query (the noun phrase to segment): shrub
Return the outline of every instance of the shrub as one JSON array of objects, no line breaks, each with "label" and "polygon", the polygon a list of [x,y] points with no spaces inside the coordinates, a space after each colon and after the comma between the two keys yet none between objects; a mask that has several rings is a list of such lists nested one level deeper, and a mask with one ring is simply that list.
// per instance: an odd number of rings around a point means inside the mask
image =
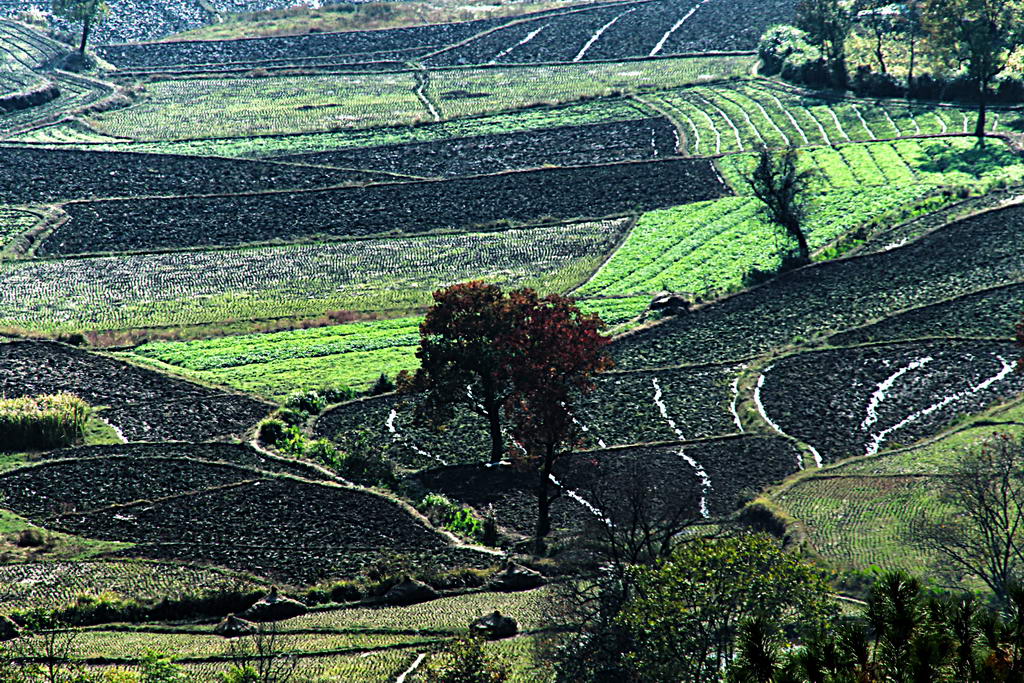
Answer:
[{"label": "shrub", "polygon": [[60,394],[10,399],[0,399],[0,451],[13,452],[28,450],[44,450],[73,445],[84,437],[86,423],[91,411],[89,406],[81,399],[71,394]]},{"label": "shrub", "polygon": [[298,426],[287,426],[281,439],[275,445],[282,454],[294,457],[304,457],[306,448],[306,440]]},{"label": "shrub", "polygon": [[327,401],[315,390],[297,390],[290,393],[285,400],[285,407],[311,414],[318,414],[327,406]]},{"label": "shrub", "polygon": [[25,529],[20,532],[16,540],[16,546],[23,548],[37,548],[45,545],[45,539],[41,531],[37,529]]},{"label": "shrub", "polygon": [[317,390],[320,395],[324,399],[327,404],[335,404],[351,400],[356,397],[356,391],[347,386],[341,385],[335,386],[323,386]]},{"label": "shrub", "polygon": [[378,378],[370,391],[370,395],[380,395],[394,391],[396,387],[395,383],[390,380],[386,374],[382,373]]},{"label": "shrub", "polygon": [[170,657],[163,654],[150,651],[146,653],[139,668],[140,683],[186,683],[189,679],[185,670],[180,666],[173,663]]},{"label": "shrub", "polygon": [[279,419],[266,419],[259,424],[258,437],[259,441],[265,444],[271,445],[275,445],[284,438],[285,434],[286,426],[285,422]]},{"label": "shrub", "polygon": [[287,425],[294,426],[300,426],[304,424],[309,417],[308,413],[298,410],[290,408],[281,408],[271,416],[283,422]]},{"label": "shrub", "polygon": [[499,683],[508,680],[509,672],[505,666],[491,660],[486,654],[480,639],[461,638],[452,642],[431,659],[421,676],[426,683]]},{"label": "shrub", "polygon": [[432,523],[460,535],[471,538],[478,538],[483,534],[484,525],[473,513],[471,509],[460,506],[441,494],[431,493],[425,496],[418,507]]},{"label": "shrub", "polygon": [[345,456],[340,452],[332,442],[327,439],[319,439],[305,444],[304,451],[304,456],[309,459],[320,462],[331,467],[340,467]]},{"label": "shrub", "polygon": [[798,28],[787,25],[778,25],[768,29],[762,36],[758,46],[758,55],[762,61],[761,74],[770,75],[778,73],[788,58],[793,55],[804,55],[812,50],[806,39],[806,33]]},{"label": "shrub", "polygon": [[391,489],[396,488],[399,480],[393,464],[387,456],[387,446],[380,446],[374,434],[364,428],[353,433],[340,435],[337,440],[340,447],[341,457],[339,463],[334,468],[339,475],[356,483],[370,486],[375,485]]}]

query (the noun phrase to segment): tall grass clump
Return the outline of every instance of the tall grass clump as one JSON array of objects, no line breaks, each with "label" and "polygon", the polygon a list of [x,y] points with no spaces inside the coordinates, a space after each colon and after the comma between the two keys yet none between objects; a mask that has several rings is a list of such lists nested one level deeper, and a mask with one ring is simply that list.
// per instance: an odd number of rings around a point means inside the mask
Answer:
[{"label": "tall grass clump", "polygon": [[90,412],[90,406],[84,401],[71,393],[7,399],[0,397],[0,452],[12,452],[32,450],[41,450],[73,445],[84,437],[86,425]]}]

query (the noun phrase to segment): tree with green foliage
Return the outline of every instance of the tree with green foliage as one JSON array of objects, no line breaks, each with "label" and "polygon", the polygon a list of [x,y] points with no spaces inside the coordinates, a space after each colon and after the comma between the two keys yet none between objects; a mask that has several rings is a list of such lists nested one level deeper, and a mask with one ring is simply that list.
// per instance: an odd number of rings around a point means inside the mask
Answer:
[{"label": "tree with green foliage", "polygon": [[405,389],[420,392],[422,398],[419,413],[427,416],[436,424],[451,419],[453,407],[460,405],[479,415],[487,422],[490,439],[490,462],[499,463],[505,453],[502,418],[505,403],[511,391],[506,349],[496,344],[496,340],[507,337],[512,331],[513,322],[508,315],[508,299],[499,286],[478,281],[472,281],[451,286],[433,293],[434,304],[430,307],[420,328],[421,340],[417,355],[422,365]]},{"label": "tree with green foliage", "polygon": [[165,654],[151,651],[146,653],[139,667],[140,683],[187,683],[190,678],[184,668],[174,663],[172,659]]},{"label": "tree with green foliage", "polygon": [[417,679],[429,683],[502,683],[508,679],[509,673],[506,667],[491,660],[485,653],[481,638],[458,638],[435,654]]},{"label": "tree with green foliage", "polygon": [[53,0],[52,8],[53,14],[73,22],[82,22],[82,31],[79,52],[84,57],[87,42],[91,28],[95,24],[102,23],[109,13],[109,6],[105,0]]},{"label": "tree with green foliage", "polygon": [[908,94],[913,87],[919,42],[928,36],[923,20],[923,5],[922,0],[908,0],[899,6],[899,13],[896,18],[895,29],[901,35],[906,44],[908,55],[908,69],[906,87]]},{"label": "tree with green foliage", "polygon": [[804,192],[811,178],[810,171],[798,171],[797,149],[792,146],[781,152],[773,151],[762,145],[755,166],[745,179],[752,194],[761,202],[763,211],[773,223],[783,229],[788,237],[796,241],[800,261],[806,263],[810,261],[809,246],[803,228],[805,212]]},{"label": "tree with green foliage", "polygon": [[951,510],[938,516],[928,511],[920,511],[912,527],[911,542],[940,558],[939,569],[955,578],[970,576],[982,580],[1000,600],[1005,600],[1009,586],[1024,576],[1024,440],[1005,434],[997,434],[982,444],[961,453],[940,482],[940,498]]},{"label": "tree with green foliage", "polygon": [[834,85],[841,89],[846,89],[848,81],[848,73],[846,61],[846,41],[853,24],[853,13],[849,2],[842,0],[801,0],[797,6],[796,25],[806,33],[808,41],[821,49],[831,73]]},{"label": "tree with green foliage", "polygon": [[975,87],[978,100],[978,119],[974,130],[980,144],[984,144],[987,104],[991,96],[991,86],[995,78],[1006,69],[1011,55],[1024,44],[1024,0],[926,0],[923,11],[924,23],[931,36],[934,49],[949,62],[959,64]]},{"label": "tree with green foliage", "polygon": [[738,635],[745,629],[749,637],[744,646],[749,672],[757,679],[777,654],[771,647],[763,647],[760,656],[751,644],[752,629],[766,626],[758,618],[770,619],[780,629],[797,630],[816,626],[824,628],[836,613],[823,573],[796,555],[784,552],[776,540],[762,535],[745,535],[721,539],[696,539],[678,546],[669,560],[654,566],[633,568],[636,593],[623,608],[618,620],[629,632],[632,650],[624,656],[634,675],[643,681],[715,681],[738,656]]},{"label": "tree with green foliage", "polygon": [[874,51],[881,73],[887,74],[888,70],[885,57],[884,44],[886,39],[892,37],[896,32],[900,13],[890,0],[854,0],[853,13],[857,23],[870,33],[874,41]]}]

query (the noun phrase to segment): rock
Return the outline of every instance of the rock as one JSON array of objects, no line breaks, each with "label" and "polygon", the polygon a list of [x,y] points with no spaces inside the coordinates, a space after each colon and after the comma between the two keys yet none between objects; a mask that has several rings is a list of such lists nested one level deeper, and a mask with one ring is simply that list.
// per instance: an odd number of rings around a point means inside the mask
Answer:
[{"label": "rock", "polygon": [[469,628],[472,635],[479,636],[489,640],[495,640],[514,636],[518,631],[518,624],[514,618],[504,616],[496,609],[493,613],[478,618],[470,623]]},{"label": "rock", "polygon": [[257,630],[253,624],[238,617],[234,614],[230,614],[214,628],[214,633],[225,638],[236,638],[255,633]]},{"label": "rock", "polygon": [[676,315],[688,312],[690,307],[690,302],[686,297],[681,294],[665,291],[658,293],[653,299],[649,307],[651,311],[660,311],[667,315]]},{"label": "rock", "polygon": [[510,561],[503,570],[490,578],[486,585],[490,590],[509,592],[527,590],[541,586],[546,582],[543,576],[538,572]]},{"label": "rock", "polygon": [[308,611],[305,605],[295,600],[280,596],[275,585],[268,595],[261,599],[240,615],[242,618],[252,621],[261,622],[278,621],[302,615]]},{"label": "rock", "polygon": [[414,580],[407,576],[402,581],[391,588],[386,594],[384,598],[385,602],[392,605],[407,605],[424,602],[438,598],[439,594],[430,586],[422,582]]}]

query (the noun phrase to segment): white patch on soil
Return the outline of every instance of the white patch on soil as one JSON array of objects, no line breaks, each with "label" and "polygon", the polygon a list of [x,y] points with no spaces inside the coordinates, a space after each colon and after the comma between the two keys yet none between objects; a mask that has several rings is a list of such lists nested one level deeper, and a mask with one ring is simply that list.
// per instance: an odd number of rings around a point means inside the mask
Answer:
[{"label": "white patch on soil", "polygon": [[419,653],[408,669],[398,676],[395,683],[405,683],[407,677],[417,670],[426,657],[426,653]]},{"label": "white patch on soil", "polygon": [[589,49],[599,40],[603,33],[613,26],[616,22],[624,16],[634,11],[637,8],[632,8],[618,15],[611,20],[596,31],[582,48],[572,61],[577,62],[581,61]]},{"label": "white patch on soil", "polygon": [[420,456],[435,460],[443,466],[449,465],[445,460],[426,451],[421,448],[400,433],[397,428],[395,423],[398,415],[397,409],[393,407],[386,421],[386,425],[393,439],[397,443],[404,444]]},{"label": "white patch on soil", "polygon": [[922,368],[934,359],[930,355],[918,359],[901,368],[878,384],[876,389],[872,394],[867,407],[866,416],[861,425],[861,430],[865,431],[878,420],[877,407],[885,400],[887,393],[897,381],[907,373]]},{"label": "white patch on soil", "polygon": [[[701,482],[702,489],[700,503],[701,516],[708,519],[709,515],[707,504],[708,493],[713,490],[712,483],[707,473],[699,463],[685,452],[685,447],[680,447],[678,454],[693,468]],[[663,393],[657,378],[652,378],[652,384],[655,390],[653,400],[661,415],[680,441],[686,441],[685,436],[673,419],[669,417],[666,405],[662,399]]]},{"label": "white patch on soil", "polygon": [[699,8],[710,0],[701,0],[673,25],[661,38],[651,51],[648,56],[653,57],[658,55],[672,35],[687,21],[696,13]]},{"label": "white patch on soil", "polygon": [[[758,379],[754,393],[754,402],[759,414],[766,423],[774,430],[781,435],[792,438],[782,430],[780,426],[771,419],[768,415],[761,399],[761,392],[765,379],[766,373],[770,371],[774,366],[767,366]],[[820,468],[823,462],[819,452],[810,443],[806,444],[814,459],[816,466]],[[803,459],[799,454],[797,457],[797,465],[800,470],[804,470]]]},{"label": "white patch on soil", "polygon": [[490,64],[496,64],[501,59],[505,57],[517,48],[530,42],[549,26],[549,24],[545,24],[529,34],[516,44],[502,51],[494,57]]},{"label": "white patch on soil", "polygon": [[739,382],[739,375],[734,380],[731,385],[732,399],[730,405],[730,411],[732,414],[734,422],[736,425],[738,432],[742,433],[746,432],[740,419],[737,408],[739,399],[739,390],[738,386]]},{"label": "white patch on soil", "polygon": [[963,391],[952,394],[929,406],[913,413],[894,425],[873,435],[866,446],[866,455],[873,455],[878,453],[883,442],[894,432],[909,424],[929,415],[934,412],[957,400],[977,393],[986,389],[993,384],[1002,380],[1014,371],[1016,364],[1008,362],[999,355],[998,359],[1002,364],[1002,368],[998,373]]}]

